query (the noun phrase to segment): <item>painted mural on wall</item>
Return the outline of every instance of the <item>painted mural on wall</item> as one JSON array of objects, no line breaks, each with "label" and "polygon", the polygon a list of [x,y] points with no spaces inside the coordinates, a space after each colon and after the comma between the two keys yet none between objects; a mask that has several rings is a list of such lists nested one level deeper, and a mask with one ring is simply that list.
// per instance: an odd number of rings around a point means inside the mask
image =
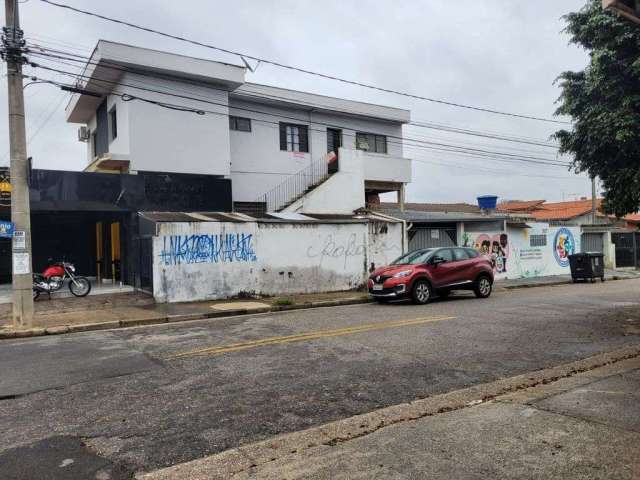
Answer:
[{"label": "painted mural on wall", "polygon": [[553,244],[554,248],[554,255],[556,260],[561,267],[569,267],[569,256],[576,253],[575,239],[574,236],[570,230],[566,228],[560,228],[556,233]]},{"label": "painted mural on wall", "polygon": [[475,248],[481,254],[489,258],[493,267],[495,272],[499,274],[506,273],[508,266],[508,260],[510,255],[509,240],[508,234],[504,233],[490,234],[484,233],[480,234],[473,239],[466,232],[463,237],[464,245],[462,246]]},{"label": "painted mural on wall", "polygon": [[167,266],[187,264],[246,262],[257,262],[257,257],[253,247],[253,234],[235,233],[233,234],[189,235],[172,235],[163,237],[163,247],[160,254],[161,263]]},{"label": "painted mural on wall", "polygon": [[528,278],[549,275],[559,275],[568,273],[569,265],[568,256],[579,251],[579,229],[571,227],[551,227],[547,224],[537,223],[531,223],[529,228],[510,229],[506,232],[490,232],[477,234],[463,233],[463,246],[474,248],[491,260],[497,278]]}]

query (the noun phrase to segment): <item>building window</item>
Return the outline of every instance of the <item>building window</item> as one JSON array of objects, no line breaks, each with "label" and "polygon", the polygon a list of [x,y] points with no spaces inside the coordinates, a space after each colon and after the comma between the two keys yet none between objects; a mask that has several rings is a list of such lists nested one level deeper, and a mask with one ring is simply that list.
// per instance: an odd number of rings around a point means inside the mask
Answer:
[{"label": "building window", "polygon": [[305,125],[301,125],[280,123],[280,148],[282,151],[299,152],[309,153],[308,133],[308,127]]},{"label": "building window", "polygon": [[358,150],[362,150],[370,152],[386,154],[387,152],[387,137],[383,135],[380,135],[368,133],[356,132],[356,147]]},{"label": "building window", "polygon": [[247,118],[233,116],[229,116],[229,122],[230,130],[246,132],[251,132],[251,119]]},{"label": "building window", "polygon": [[547,246],[547,236],[543,234],[534,234],[530,236],[530,247],[543,247]]},{"label": "building window", "polygon": [[114,106],[109,112],[108,118],[109,124],[109,129],[110,141],[114,140],[117,136],[117,120],[116,107]]}]

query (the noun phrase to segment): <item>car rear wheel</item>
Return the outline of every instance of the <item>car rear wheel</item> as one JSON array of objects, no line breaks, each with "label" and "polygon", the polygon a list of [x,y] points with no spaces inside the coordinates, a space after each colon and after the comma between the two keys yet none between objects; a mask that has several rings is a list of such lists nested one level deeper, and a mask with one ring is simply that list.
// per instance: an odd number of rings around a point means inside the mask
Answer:
[{"label": "car rear wheel", "polygon": [[483,275],[477,279],[474,289],[474,292],[477,298],[487,298],[491,295],[492,291],[492,283],[490,278]]},{"label": "car rear wheel", "polygon": [[415,282],[412,293],[412,298],[415,303],[421,305],[428,303],[431,297],[431,287],[429,283],[425,280],[419,280]]}]

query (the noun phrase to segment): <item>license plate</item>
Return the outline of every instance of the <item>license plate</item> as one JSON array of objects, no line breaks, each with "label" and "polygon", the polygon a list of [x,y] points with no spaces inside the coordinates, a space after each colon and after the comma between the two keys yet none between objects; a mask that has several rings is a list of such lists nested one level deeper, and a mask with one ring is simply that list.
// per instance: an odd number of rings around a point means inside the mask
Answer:
[{"label": "license plate", "polygon": [[373,291],[382,291],[384,287],[382,286],[384,285],[373,285]]}]

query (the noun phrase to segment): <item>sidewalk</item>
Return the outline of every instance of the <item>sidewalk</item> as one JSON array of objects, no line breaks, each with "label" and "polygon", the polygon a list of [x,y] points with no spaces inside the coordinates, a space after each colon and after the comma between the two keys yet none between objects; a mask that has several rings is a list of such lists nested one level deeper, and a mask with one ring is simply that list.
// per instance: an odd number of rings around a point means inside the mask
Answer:
[{"label": "sidewalk", "polygon": [[[571,275],[558,275],[556,276],[550,276],[502,280],[496,281],[496,286],[508,289],[529,288],[541,286],[549,286],[573,283]],[[640,270],[618,270],[606,269],[605,274],[606,280],[618,280],[640,278]]]},{"label": "sidewalk", "polygon": [[[46,296],[35,302],[35,315],[34,328],[26,330],[15,330],[12,325],[11,312],[12,304],[0,304],[0,339],[18,338],[96,330],[120,328],[241,315],[298,309],[367,303],[371,301],[365,292],[356,291],[316,294],[299,294],[257,299],[239,299],[171,304],[156,304],[151,296],[139,292],[115,293],[93,295],[83,298],[52,296],[50,301]],[[496,281],[495,290],[551,286],[572,283],[571,277],[568,275]],[[607,270],[606,275],[609,280],[640,278],[640,271]]]},{"label": "sidewalk", "polygon": [[137,476],[138,480],[290,479],[447,479],[638,479],[640,475],[640,345],[569,364],[384,409],[300,432],[284,435],[259,443],[247,445],[198,460]]},{"label": "sidewalk", "polygon": [[151,296],[141,293],[129,293],[91,296],[83,298],[58,298],[54,295],[50,301],[45,297],[35,303],[35,315],[34,328],[27,330],[13,330],[11,315],[11,304],[0,304],[0,339],[17,338],[95,330],[119,328],[240,315],[309,308],[365,303],[370,301],[366,293],[354,291],[317,294],[299,294],[257,299],[245,299],[169,304],[156,304]]}]

